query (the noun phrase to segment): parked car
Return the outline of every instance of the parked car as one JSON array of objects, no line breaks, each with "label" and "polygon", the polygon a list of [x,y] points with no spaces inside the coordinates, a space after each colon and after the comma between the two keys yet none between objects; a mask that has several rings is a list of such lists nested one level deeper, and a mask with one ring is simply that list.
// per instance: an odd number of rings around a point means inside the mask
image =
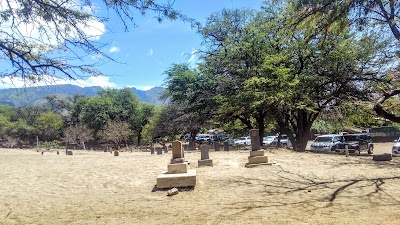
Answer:
[{"label": "parked car", "polygon": [[216,136],[216,140],[219,141],[224,141],[229,139],[229,137],[228,137],[224,134],[217,134]]},{"label": "parked car", "polygon": [[180,139],[185,141],[189,141],[191,137],[191,134],[188,133],[180,137]]},{"label": "parked car", "polygon": [[243,145],[251,145],[251,140],[249,136],[245,137],[240,137],[234,141],[234,144]]},{"label": "parked car", "polygon": [[280,140],[281,146],[284,148],[288,147],[292,147],[291,142],[289,138],[286,134],[282,134],[284,135],[281,135],[281,139]]},{"label": "parked car", "polygon": [[229,145],[234,145],[235,143],[235,139],[232,139],[230,138],[224,141],[225,143],[225,141],[228,142]]},{"label": "parked car", "polygon": [[400,138],[396,140],[395,141],[395,142],[392,148],[392,155],[395,156],[400,156]]},{"label": "parked car", "polygon": [[277,147],[277,143],[278,139],[276,136],[265,136],[267,137],[263,137],[263,145],[267,147]]},{"label": "parked car", "polygon": [[347,145],[350,153],[354,153],[354,152],[358,154],[363,151],[367,151],[368,154],[372,154],[374,146],[372,142],[372,139],[369,133],[358,133],[354,134],[349,134],[343,135],[343,139],[336,150],[337,151],[344,152],[345,150],[345,146]]},{"label": "parked car", "polygon": [[323,135],[317,136],[311,145],[310,148],[311,151],[334,151],[339,148],[338,147],[338,146],[341,142],[343,137],[342,135],[334,134],[326,134],[328,135]]},{"label": "parked car", "polygon": [[205,134],[199,134],[197,135],[196,135],[195,139],[197,140],[195,141],[203,142],[207,141],[210,142],[214,142],[216,140],[216,136],[215,135]]}]

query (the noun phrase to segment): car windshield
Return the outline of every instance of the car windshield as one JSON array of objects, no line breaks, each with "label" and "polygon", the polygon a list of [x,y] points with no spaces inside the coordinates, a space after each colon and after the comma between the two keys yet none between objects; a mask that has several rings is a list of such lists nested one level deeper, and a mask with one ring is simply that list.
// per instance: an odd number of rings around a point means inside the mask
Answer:
[{"label": "car windshield", "polygon": [[319,136],[321,137],[317,137],[315,140],[315,142],[328,142],[332,141],[333,136]]},{"label": "car windshield", "polygon": [[358,141],[359,140],[359,136],[351,135],[346,135],[344,136],[343,136],[345,141]]},{"label": "car windshield", "polygon": [[239,140],[246,140],[248,138],[244,137],[240,137]]},{"label": "car windshield", "polygon": [[275,137],[273,136],[269,136],[262,138],[266,141],[270,141],[274,140]]}]

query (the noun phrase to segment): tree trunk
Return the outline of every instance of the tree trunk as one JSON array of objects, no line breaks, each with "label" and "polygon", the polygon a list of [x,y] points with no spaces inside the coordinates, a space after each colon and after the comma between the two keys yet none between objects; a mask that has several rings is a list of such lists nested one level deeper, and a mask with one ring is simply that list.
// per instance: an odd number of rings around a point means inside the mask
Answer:
[{"label": "tree trunk", "polygon": [[66,143],[66,148],[65,149],[67,155],[68,149],[69,142]]},{"label": "tree trunk", "polygon": [[[281,122],[278,124],[282,127],[284,127],[283,131],[284,130],[288,136],[292,144],[293,150],[301,152],[304,152],[306,149],[308,141],[310,137],[311,131],[311,127],[316,118],[318,114],[319,113],[314,113],[310,114],[304,110],[298,109],[296,112],[296,119],[297,120],[291,121],[295,123],[290,127],[288,124]],[[296,136],[293,135],[295,134]]]},{"label": "tree trunk", "polygon": [[143,131],[140,131],[142,130],[138,131],[137,144],[138,147],[139,145],[140,147],[142,138],[141,133]]},{"label": "tree trunk", "polygon": [[262,116],[258,117],[260,118],[256,118],[258,128],[260,129],[258,129],[260,144],[260,146],[263,146],[263,141],[265,126],[264,121],[264,117]]},{"label": "tree trunk", "polygon": [[196,142],[195,136],[196,136],[198,132],[196,131],[192,131],[190,132],[189,147],[187,147],[191,150],[195,150],[196,149],[195,140]]},{"label": "tree trunk", "polygon": [[86,150],[85,142],[83,141],[81,141],[81,143],[84,151],[85,150]]}]

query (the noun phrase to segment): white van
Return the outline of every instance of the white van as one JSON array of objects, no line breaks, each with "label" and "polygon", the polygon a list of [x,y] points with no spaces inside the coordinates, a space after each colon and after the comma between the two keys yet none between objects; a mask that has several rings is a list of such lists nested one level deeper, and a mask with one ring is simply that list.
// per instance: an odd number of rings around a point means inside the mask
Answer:
[{"label": "white van", "polygon": [[317,136],[311,145],[310,148],[311,151],[334,151],[338,148],[338,144],[339,144],[342,142],[343,138],[343,136],[338,134],[326,134],[328,135],[323,135]]}]

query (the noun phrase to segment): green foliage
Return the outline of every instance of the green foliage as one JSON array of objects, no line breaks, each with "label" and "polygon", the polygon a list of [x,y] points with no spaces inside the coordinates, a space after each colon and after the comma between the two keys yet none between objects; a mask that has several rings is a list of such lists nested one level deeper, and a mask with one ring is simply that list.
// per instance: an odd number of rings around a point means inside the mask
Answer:
[{"label": "green foliage", "polygon": [[60,145],[59,141],[55,140],[53,141],[44,141],[41,145],[42,148],[51,149],[60,149],[64,148]]},{"label": "green foliage", "polygon": [[71,119],[72,122],[82,122],[88,125],[91,130],[92,128],[95,134],[99,131],[103,129],[107,122],[113,120],[117,120],[126,122],[134,126],[135,119],[138,115],[139,109],[139,99],[134,95],[130,89],[126,88],[121,90],[115,89],[108,89],[100,91],[98,96],[90,98],[81,98],[76,101],[72,108]]},{"label": "green foliage", "polygon": [[[219,109],[220,121],[233,123],[239,119],[247,128],[258,127],[261,135],[266,125],[271,124],[273,118],[277,124],[279,130],[289,135],[296,150],[304,150],[313,123],[323,110],[332,106],[338,106],[345,102],[357,99],[368,99],[370,95],[370,81],[379,81],[375,58],[381,48],[385,48],[387,43],[373,35],[360,37],[354,34],[346,21],[333,22],[324,34],[313,28],[319,21],[311,18],[294,29],[287,26],[287,20],[294,11],[290,5],[280,4],[276,6],[264,7],[265,11],[258,14],[254,17],[246,17],[246,12],[234,11],[225,11],[219,16],[210,17],[204,32],[206,41],[211,46],[205,55],[205,66],[215,81],[219,93],[216,98],[221,105]],[[218,29],[218,25],[227,27]]]},{"label": "green foliage", "polygon": [[[141,145],[142,133],[142,132],[146,125],[148,125],[155,113],[155,106],[143,103],[141,103],[138,108],[136,116],[132,119],[131,123],[134,131],[136,132],[137,140],[137,145]],[[149,141],[148,139],[150,138],[148,134],[146,133],[147,140],[145,141]]]},{"label": "green foliage", "polygon": [[[370,60],[373,64],[374,69],[383,77],[388,77],[392,79],[398,74],[399,64],[397,59],[399,50],[400,31],[398,17],[400,6],[397,0],[348,0],[334,1],[313,0],[309,1],[291,1],[290,7],[295,9],[293,15],[285,22],[293,27],[300,27],[307,26],[310,21],[318,21],[313,31],[306,34],[309,36],[316,36],[316,34],[325,35],[329,34],[332,27],[336,26],[340,30],[344,30],[348,28],[342,24],[351,24],[351,29],[357,31],[359,38],[365,41],[360,43],[364,45],[363,50],[359,56],[361,58]],[[393,91],[385,91],[376,101],[374,108],[375,112],[380,116],[395,122],[400,122],[399,114],[392,114],[390,108],[386,108],[382,103],[391,98],[399,93],[398,87],[395,83],[386,85],[374,84],[375,87],[382,87]],[[379,47],[371,48],[375,43],[370,42],[372,36],[378,37],[383,44]]]},{"label": "green foliage", "polygon": [[189,66],[185,64],[174,64],[170,69],[165,72],[167,76],[166,81],[166,89],[164,94],[164,98],[168,98],[170,102],[160,114],[160,121],[158,124],[158,130],[160,134],[171,134],[172,129],[164,127],[173,125],[176,132],[175,134],[186,133],[192,133],[193,137],[205,126],[210,123],[213,117],[213,110],[216,106],[213,96],[214,94],[214,85],[212,80],[207,77],[206,71],[202,71],[203,68],[195,69],[189,68]]},{"label": "green foliage", "polygon": [[62,126],[63,126],[63,119],[61,115],[50,112],[46,113],[44,113],[38,116],[35,123],[35,126],[37,134],[40,135],[41,139],[44,140],[54,140],[58,138],[59,138]]}]

